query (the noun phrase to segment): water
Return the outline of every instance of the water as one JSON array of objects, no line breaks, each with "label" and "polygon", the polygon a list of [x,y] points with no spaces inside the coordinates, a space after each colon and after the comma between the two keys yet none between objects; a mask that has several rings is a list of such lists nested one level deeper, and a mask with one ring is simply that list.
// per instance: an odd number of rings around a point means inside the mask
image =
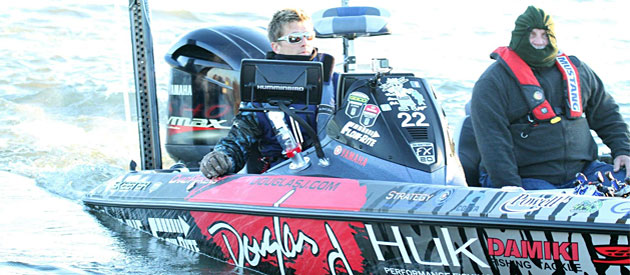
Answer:
[{"label": "water", "polygon": [[[4,3],[0,15],[0,199],[0,273],[34,274],[101,273],[248,273],[212,259],[176,247],[126,227],[113,220],[86,211],[80,203],[81,196],[98,184],[125,171],[130,160],[139,161],[135,118],[131,56],[127,1],[34,0]],[[358,39],[355,44],[359,64],[368,64],[371,57],[387,57],[397,72],[412,72],[429,80],[433,84],[452,126],[464,115],[463,105],[469,100],[472,87],[478,77],[492,61],[487,57],[495,47],[508,44],[514,19],[527,8],[525,4],[507,1],[433,1],[411,6],[405,1],[356,1],[350,4],[378,6],[389,2],[394,34],[390,36]],[[620,105],[625,120],[630,123],[630,80],[627,75],[630,66],[627,4],[623,1],[533,1],[554,16],[559,46],[567,53],[577,55],[597,72]],[[340,1],[327,0],[298,3],[286,0],[273,2],[247,1],[184,1],[150,1],[160,111],[164,119],[168,67],[163,61],[164,54],[178,37],[197,28],[218,24],[235,24],[264,27],[276,8],[300,5],[309,12],[339,5]],[[341,61],[341,42],[337,40],[319,40],[320,51],[331,53]],[[163,152],[165,167],[173,162]]]}]

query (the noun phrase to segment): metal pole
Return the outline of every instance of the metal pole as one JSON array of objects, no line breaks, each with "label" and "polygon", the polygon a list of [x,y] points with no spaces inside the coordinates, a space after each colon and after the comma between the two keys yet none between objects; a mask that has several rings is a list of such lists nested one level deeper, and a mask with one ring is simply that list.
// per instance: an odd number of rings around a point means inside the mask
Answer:
[{"label": "metal pole", "polygon": [[342,38],[343,56],[344,56],[343,63],[344,61],[343,65],[344,73],[346,73],[349,71],[349,67],[348,42],[349,40],[345,37]]},{"label": "metal pole", "polygon": [[[344,60],[344,64],[343,68],[345,73],[355,71],[356,67],[356,58],[354,55],[354,43],[353,38],[349,38],[345,36],[344,36],[342,41]],[[346,8],[349,4],[349,0],[341,0],[341,6]]]},{"label": "metal pole", "polygon": [[136,98],[141,160],[141,169],[162,169],[162,164],[159,131],[159,122],[156,89],[153,48],[152,39],[149,22],[150,20],[147,0],[129,0],[129,11],[133,57],[136,93]]}]

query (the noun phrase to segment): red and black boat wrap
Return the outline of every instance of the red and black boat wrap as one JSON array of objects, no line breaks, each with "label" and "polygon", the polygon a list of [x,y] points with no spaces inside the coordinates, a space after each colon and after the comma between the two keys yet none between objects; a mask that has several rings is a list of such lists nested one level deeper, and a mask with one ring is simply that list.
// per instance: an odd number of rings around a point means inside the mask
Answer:
[{"label": "red and black boat wrap", "polygon": [[533,192],[505,189],[491,189],[321,177],[270,175],[234,175],[211,181],[198,173],[142,171],[129,173],[94,190],[83,201],[94,210],[102,211],[127,224],[164,240],[236,265],[272,274],[626,274],[630,271],[630,247],[628,241],[630,234],[630,200],[618,198],[579,196],[557,191]]}]

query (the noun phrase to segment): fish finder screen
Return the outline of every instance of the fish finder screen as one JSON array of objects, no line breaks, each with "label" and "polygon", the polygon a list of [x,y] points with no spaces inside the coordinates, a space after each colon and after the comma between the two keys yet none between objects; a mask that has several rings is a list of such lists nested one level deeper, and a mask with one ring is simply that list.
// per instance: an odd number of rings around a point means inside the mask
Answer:
[{"label": "fish finder screen", "polygon": [[323,65],[319,62],[274,60],[244,59],[241,66],[241,101],[246,102],[269,103],[280,101],[286,104],[318,105],[321,101],[322,87]]}]

